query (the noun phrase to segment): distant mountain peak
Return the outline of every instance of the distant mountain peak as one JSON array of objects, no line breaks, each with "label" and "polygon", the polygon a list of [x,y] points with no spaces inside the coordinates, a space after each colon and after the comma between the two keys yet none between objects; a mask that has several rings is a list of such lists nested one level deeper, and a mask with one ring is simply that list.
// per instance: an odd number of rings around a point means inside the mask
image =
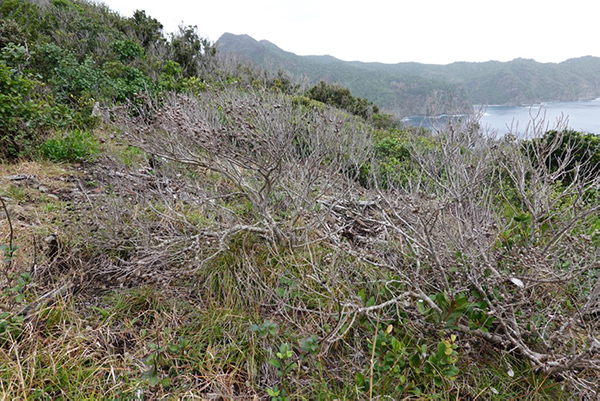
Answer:
[{"label": "distant mountain peak", "polygon": [[252,43],[256,44],[260,43],[250,36],[246,34],[241,34],[225,33],[217,40],[216,44],[220,43],[223,44],[229,45],[237,43],[248,44]]},{"label": "distant mountain peak", "polygon": [[249,39],[253,41],[257,41],[255,39],[250,36],[246,34],[235,34],[227,32],[223,33],[219,40],[225,40],[231,38],[245,39]]}]

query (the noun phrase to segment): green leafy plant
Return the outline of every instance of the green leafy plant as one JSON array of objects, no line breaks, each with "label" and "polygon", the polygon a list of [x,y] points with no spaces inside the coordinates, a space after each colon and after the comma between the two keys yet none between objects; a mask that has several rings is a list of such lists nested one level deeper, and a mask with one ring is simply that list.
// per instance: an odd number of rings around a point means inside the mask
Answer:
[{"label": "green leafy plant", "polygon": [[47,140],[40,148],[40,154],[47,159],[57,162],[65,161],[70,162],[75,162],[83,160],[94,160],[99,151],[98,144],[90,133],[78,130],[60,134],[55,138]]},{"label": "green leafy plant", "polygon": [[269,364],[277,368],[277,373],[279,377],[283,378],[289,371],[294,369],[297,367],[297,363],[290,361],[294,354],[293,349],[291,345],[287,343],[280,344],[279,350],[276,354],[276,356],[269,359]]},{"label": "green leafy plant", "polygon": [[371,366],[368,370],[370,377],[361,372],[356,373],[356,383],[358,388],[366,393],[372,394],[375,389],[378,394],[384,394],[388,392],[397,392],[404,393],[412,387],[406,385],[407,379],[405,371],[408,361],[408,350],[406,344],[392,335],[393,325],[388,325],[386,329],[377,332],[371,346],[371,350],[373,360]]},{"label": "green leafy plant", "polygon": [[269,337],[269,336],[273,337],[277,334],[278,326],[277,324],[271,321],[266,320],[266,321],[259,325],[253,324],[249,327],[249,331],[258,333],[259,337],[264,338]]},{"label": "green leafy plant", "polygon": [[431,352],[428,344],[419,344],[417,340],[407,332],[402,339],[393,334],[394,330],[393,325],[389,325],[383,330],[377,330],[374,338],[370,345],[372,358],[370,367],[356,374],[355,381],[358,389],[367,394],[376,394],[380,395],[391,394],[412,394],[419,395],[426,389],[431,391],[437,387],[443,387],[445,383],[451,382],[459,372],[455,364],[458,360],[456,337],[453,335],[446,339],[442,339],[436,344],[435,351]]},{"label": "green leafy plant", "polygon": [[[542,146],[543,144],[554,143],[553,150],[548,159],[550,172],[555,173],[559,168],[563,168],[567,171],[562,178],[564,184],[569,185],[576,178],[577,174],[597,174],[600,168],[600,138],[597,134],[579,132],[572,130],[565,130],[561,131],[553,130],[545,132],[543,136],[524,143],[523,147],[523,151],[527,153],[534,163],[536,163],[534,151],[533,153],[534,146]],[[589,164],[588,171],[582,172],[577,170],[576,165]],[[567,161],[566,168],[560,166]]]},{"label": "green leafy plant", "polygon": [[162,365],[164,359],[164,355],[167,350],[167,346],[160,346],[153,343],[149,343],[147,347],[151,349],[149,356],[144,359],[144,363],[150,368],[143,373],[141,378],[146,380],[150,386],[155,386],[160,383],[164,388],[170,384],[170,379],[167,375],[161,378],[160,372],[160,368]]},{"label": "green leafy plant", "polygon": [[300,345],[301,350],[307,354],[317,354],[320,348],[320,344],[317,336],[313,334],[313,335],[310,336],[301,340]]},{"label": "green leafy plant", "polygon": [[5,61],[10,54],[12,60],[17,50],[11,52],[11,48],[7,47],[2,50],[3,60],[0,60],[0,158],[13,158],[21,155],[37,144],[43,134],[48,122],[46,117],[50,112],[50,106],[46,97],[37,91],[43,85],[34,75],[21,72],[21,67],[16,65],[10,65]]},{"label": "green leafy plant", "polygon": [[440,325],[441,323],[445,329],[454,329],[459,322],[463,319],[468,322],[470,328],[477,329],[487,332],[494,325],[495,319],[493,316],[489,316],[486,312],[488,305],[481,295],[475,292],[469,294],[461,293],[457,294],[452,297],[440,292],[434,296],[430,297],[439,308],[440,312],[426,306],[425,302],[421,301],[417,301],[417,309],[433,323]]},{"label": "green leafy plant", "polygon": [[[160,89],[166,91],[173,91],[178,92],[181,88],[182,69],[178,63],[171,60],[167,60],[164,65],[159,84]],[[191,89],[190,92],[194,93]]]},{"label": "green leafy plant", "polygon": [[0,346],[2,346],[12,339],[16,339],[22,331],[22,329],[24,318],[23,316],[17,316],[8,312],[0,312]]},{"label": "green leafy plant", "polygon": [[272,401],[286,401],[291,399],[286,395],[286,394],[284,389],[280,389],[278,385],[276,385],[272,388],[270,388],[266,389],[267,393],[271,398]]},{"label": "green leafy plant", "polygon": [[53,90],[54,96],[57,100],[76,108],[81,98],[93,97],[98,92],[99,88],[106,84],[106,78],[105,74],[96,64],[92,57],[86,57],[83,61],[79,61],[76,56],[72,51],[66,50],[55,44],[45,44],[39,47],[39,54],[37,58],[38,67],[40,70],[46,69],[47,80]]},{"label": "green leafy plant", "polygon": [[277,396],[271,396],[276,400],[289,400],[288,393],[286,386],[286,377],[289,372],[297,368],[298,364],[292,360],[294,353],[292,346],[288,343],[284,343],[279,346],[278,352],[275,353],[275,356],[270,358],[268,362],[270,365],[276,368],[276,372],[281,381],[282,388],[270,389],[273,393],[277,392]]},{"label": "green leafy plant", "polygon": [[[171,366],[170,360],[172,356],[181,355],[189,344],[189,340],[185,338],[179,338],[179,342],[162,345],[153,342],[146,344],[151,351],[144,361],[148,368],[142,375],[142,379],[147,381],[150,386],[155,386],[159,384],[164,387],[168,387],[171,382],[171,376],[160,373]],[[162,335],[167,336],[171,334],[171,328],[166,328],[162,331]]]},{"label": "green leafy plant", "polygon": [[6,265],[10,265],[14,254],[19,247],[18,245],[8,244],[0,244],[0,250],[2,251],[3,255],[3,260]]},{"label": "green leafy plant", "polygon": [[[8,287],[3,291],[8,299],[10,304],[22,304],[26,298],[26,290],[28,286],[32,281],[32,278],[29,272],[23,272],[19,274],[13,273],[7,275]],[[24,319],[24,316],[17,315],[9,312],[0,312],[0,346],[5,344],[10,339],[15,339],[21,333]]]},{"label": "green leafy plant", "polygon": [[311,99],[340,108],[344,109],[353,114],[368,120],[375,114],[379,114],[379,108],[367,99],[353,96],[350,90],[338,84],[328,84],[322,80],[320,83],[308,89],[305,95]]},{"label": "green leafy plant", "polygon": [[435,386],[441,387],[445,381],[453,381],[460,370],[454,365],[458,360],[457,346],[455,343],[456,337],[453,333],[449,338],[441,340],[438,344],[436,350],[430,354],[425,363],[422,371],[428,376],[432,378]]},{"label": "green leafy plant", "polygon": [[6,289],[7,294],[14,296],[14,302],[20,304],[25,300],[25,292],[28,285],[32,282],[32,278],[29,272],[22,272],[18,274],[15,273],[9,274],[9,282],[13,283],[12,286]]}]

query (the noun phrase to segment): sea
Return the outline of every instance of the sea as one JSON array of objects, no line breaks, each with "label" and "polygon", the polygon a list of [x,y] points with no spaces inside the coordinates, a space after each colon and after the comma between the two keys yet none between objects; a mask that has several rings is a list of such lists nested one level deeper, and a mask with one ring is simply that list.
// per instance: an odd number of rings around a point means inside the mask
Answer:
[{"label": "sea", "polygon": [[[533,136],[538,135],[548,130],[560,128],[567,128],[582,132],[600,134],[600,98],[595,100],[562,102],[555,102],[518,106],[478,106],[474,106],[481,129],[487,132],[502,136],[509,133],[519,136]],[[441,126],[450,118],[473,118],[473,116],[463,115],[450,116],[444,115],[433,118],[420,116],[407,117],[402,121],[406,124],[428,128],[433,128]]]}]

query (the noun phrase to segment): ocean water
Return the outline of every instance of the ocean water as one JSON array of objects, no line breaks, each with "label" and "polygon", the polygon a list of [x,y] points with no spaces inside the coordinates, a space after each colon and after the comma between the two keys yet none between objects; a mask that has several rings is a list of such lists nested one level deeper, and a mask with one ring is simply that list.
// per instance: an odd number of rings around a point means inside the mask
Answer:
[{"label": "ocean water", "polygon": [[[480,117],[479,122],[483,130],[501,135],[512,133],[519,136],[529,134],[534,134],[533,125],[543,129],[569,128],[579,131],[600,134],[600,99],[595,100],[567,102],[553,102],[524,106],[475,106],[475,110],[481,110],[484,114]],[[449,118],[464,118],[468,116],[443,116],[433,119],[429,117],[416,116],[403,119],[406,124],[428,128],[444,123]]]},{"label": "ocean water", "polygon": [[496,131],[500,134],[505,134],[509,132],[518,133],[523,133],[529,124],[542,122],[550,128],[567,127],[579,131],[600,134],[600,99],[586,101],[564,102],[553,102],[542,104],[526,106],[488,106],[483,109],[484,113],[480,120],[482,128]]}]

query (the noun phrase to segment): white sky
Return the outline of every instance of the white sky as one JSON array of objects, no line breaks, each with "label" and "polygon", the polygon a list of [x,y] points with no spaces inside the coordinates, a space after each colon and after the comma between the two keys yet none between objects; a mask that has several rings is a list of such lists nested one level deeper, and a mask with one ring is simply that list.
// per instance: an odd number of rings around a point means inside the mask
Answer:
[{"label": "white sky", "polygon": [[518,57],[531,58],[541,62],[560,62],[570,58],[589,55],[600,56],[598,5],[594,0],[387,0],[338,1],[320,0],[99,0],[128,18],[139,8],[165,25],[165,33],[174,31],[179,24],[197,25],[199,35],[214,42],[224,33],[247,34],[257,40],[266,39],[284,50],[301,55],[331,55],[342,60],[393,63],[412,61],[424,63],[447,64],[456,61],[508,61]]}]

